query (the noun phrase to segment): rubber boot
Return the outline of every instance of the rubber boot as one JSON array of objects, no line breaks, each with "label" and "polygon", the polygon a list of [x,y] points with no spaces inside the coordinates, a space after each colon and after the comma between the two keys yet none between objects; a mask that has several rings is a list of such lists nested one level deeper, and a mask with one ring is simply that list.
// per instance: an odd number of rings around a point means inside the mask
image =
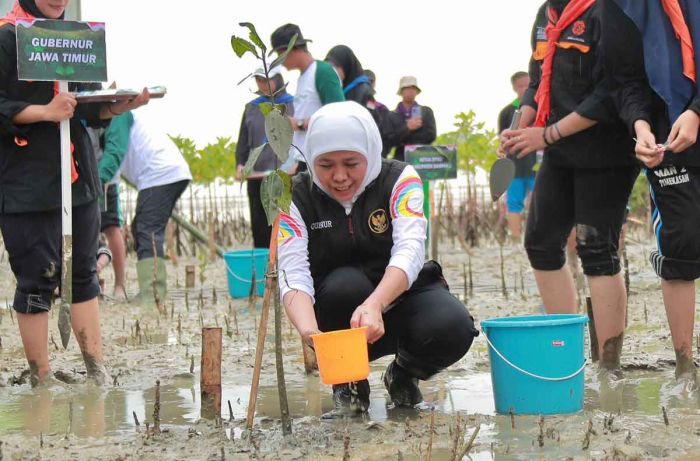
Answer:
[{"label": "rubber boot", "polygon": [[135,302],[146,303],[155,303],[153,288],[154,283],[159,296],[160,301],[164,302],[167,289],[166,282],[167,278],[165,262],[163,258],[157,258],[155,272],[155,281],[154,278],[154,258],[145,258],[137,262],[137,274],[139,289],[139,293],[135,298]]}]

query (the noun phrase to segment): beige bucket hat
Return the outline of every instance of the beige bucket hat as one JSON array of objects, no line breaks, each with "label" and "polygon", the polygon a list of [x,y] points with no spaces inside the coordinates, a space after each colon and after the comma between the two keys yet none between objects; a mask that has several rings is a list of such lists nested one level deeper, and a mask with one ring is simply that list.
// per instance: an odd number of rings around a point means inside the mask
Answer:
[{"label": "beige bucket hat", "polygon": [[417,90],[419,94],[421,91],[420,87],[417,85],[417,81],[416,77],[412,76],[403,76],[400,80],[399,88],[397,92],[398,95],[401,95],[401,91],[405,88],[410,87],[415,87]]}]

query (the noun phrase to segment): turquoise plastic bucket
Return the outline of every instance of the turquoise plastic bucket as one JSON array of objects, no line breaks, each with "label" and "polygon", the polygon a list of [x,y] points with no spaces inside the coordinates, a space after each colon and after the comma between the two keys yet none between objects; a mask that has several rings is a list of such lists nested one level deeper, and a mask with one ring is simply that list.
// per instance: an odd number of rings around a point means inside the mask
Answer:
[{"label": "turquoise plastic bucket", "polygon": [[238,250],[225,252],[223,256],[226,265],[229,293],[232,298],[240,298],[249,296],[251,289],[253,274],[255,270],[256,290],[258,296],[263,296],[265,287],[265,277],[269,255],[269,249],[260,248],[256,248],[251,250]]},{"label": "turquoise plastic bucket", "polygon": [[584,328],[588,320],[588,316],[573,314],[555,314],[487,319],[481,323],[489,348],[494,399],[497,412],[501,414],[540,414],[545,415],[571,413],[582,410],[584,401],[584,370],[586,361],[584,354]]}]

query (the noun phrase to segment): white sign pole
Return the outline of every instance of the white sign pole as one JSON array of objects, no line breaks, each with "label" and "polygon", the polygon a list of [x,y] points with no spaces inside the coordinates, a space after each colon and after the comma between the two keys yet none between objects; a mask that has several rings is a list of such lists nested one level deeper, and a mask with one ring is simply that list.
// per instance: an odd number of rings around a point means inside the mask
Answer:
[{"label": "white sign pole", "polygon": [[[71,314],[70,309],[72,302],[72,201],[71,178],[71,154],[70,119],[60,121],[61,167],[61,189],[62,205],[61,209],[62,225],[62,266],[61,289],[61,304],[58,322],[59,330],[64,348],[68,345],[71,329]],[[59,81],[59,93],[68,93],[68,81]]]}]

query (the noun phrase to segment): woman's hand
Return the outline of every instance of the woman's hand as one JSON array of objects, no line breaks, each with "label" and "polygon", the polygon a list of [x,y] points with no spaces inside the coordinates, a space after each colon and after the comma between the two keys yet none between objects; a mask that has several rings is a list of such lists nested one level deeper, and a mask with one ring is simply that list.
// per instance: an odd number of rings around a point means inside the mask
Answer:
[{"label": "woman's hand", "polygon": [[513,130],[507,129],[501,132],[499,139],[499,146],[497,152],[498,158],[505,158],[508,154],[504,147],[507,142],[513,137]]},{"label": "woman's hand", "polygon": [[137,96],[130,100],[119,102],[112,103],[109,107],[108,111],[112,116],[116,116],[128,111],[136,109],[142,106],[147,104],[150,100],[150,95],[147,88],[144,88],[142,92]]},{"label": "woman's hand", "polygon": [[367,327],[367,342],[371,344],[380,339],[385,333],[382,311],[382,306],[378,304],[376,305],[370,302],[366,301],[362,305],[358,306],[351,317],[350,325],[352,328]]},{"label": "woman's hand", "polygon": [[45,107],[45,121],[58,122],[72,118],[77,104],[77,101],[74,94],[66,92],[64,93],[58,93]]},{"label": "woman's hand", "polygon": [[667,141],[667,150],[675,153],[679,153],[684,151],[697,142],[698,130],[700,126],[700,116],[692,110],[687,110],[679,116],[673,125]]},{"label": "woman's hand", "polygon": [[544,141],[544,128],[540,127],[533,127],[515,130],[505,130],[500,138],[506,142],[502,142],[501,147],[505,152],[518,152],[517,157],[521,158],[531,153],[544,149],[546,145]]},{"label": "woman's hand", "polygon": [[321,331],[316,328],[309,328],[311,329],[304,330],[299,332],[304,342],[305,343],[313,349],[313,342],[312,337],[313,335],[321,333]]},{"label": "woman's hand", "polygon": [[659,165],[663,160],[665,147],[661,145],[657,144],[655,137],[648,123],[642,120],[638,120],[635,124],[636,141],[635,150],[636,157],[648,168],[653,168]]}]

